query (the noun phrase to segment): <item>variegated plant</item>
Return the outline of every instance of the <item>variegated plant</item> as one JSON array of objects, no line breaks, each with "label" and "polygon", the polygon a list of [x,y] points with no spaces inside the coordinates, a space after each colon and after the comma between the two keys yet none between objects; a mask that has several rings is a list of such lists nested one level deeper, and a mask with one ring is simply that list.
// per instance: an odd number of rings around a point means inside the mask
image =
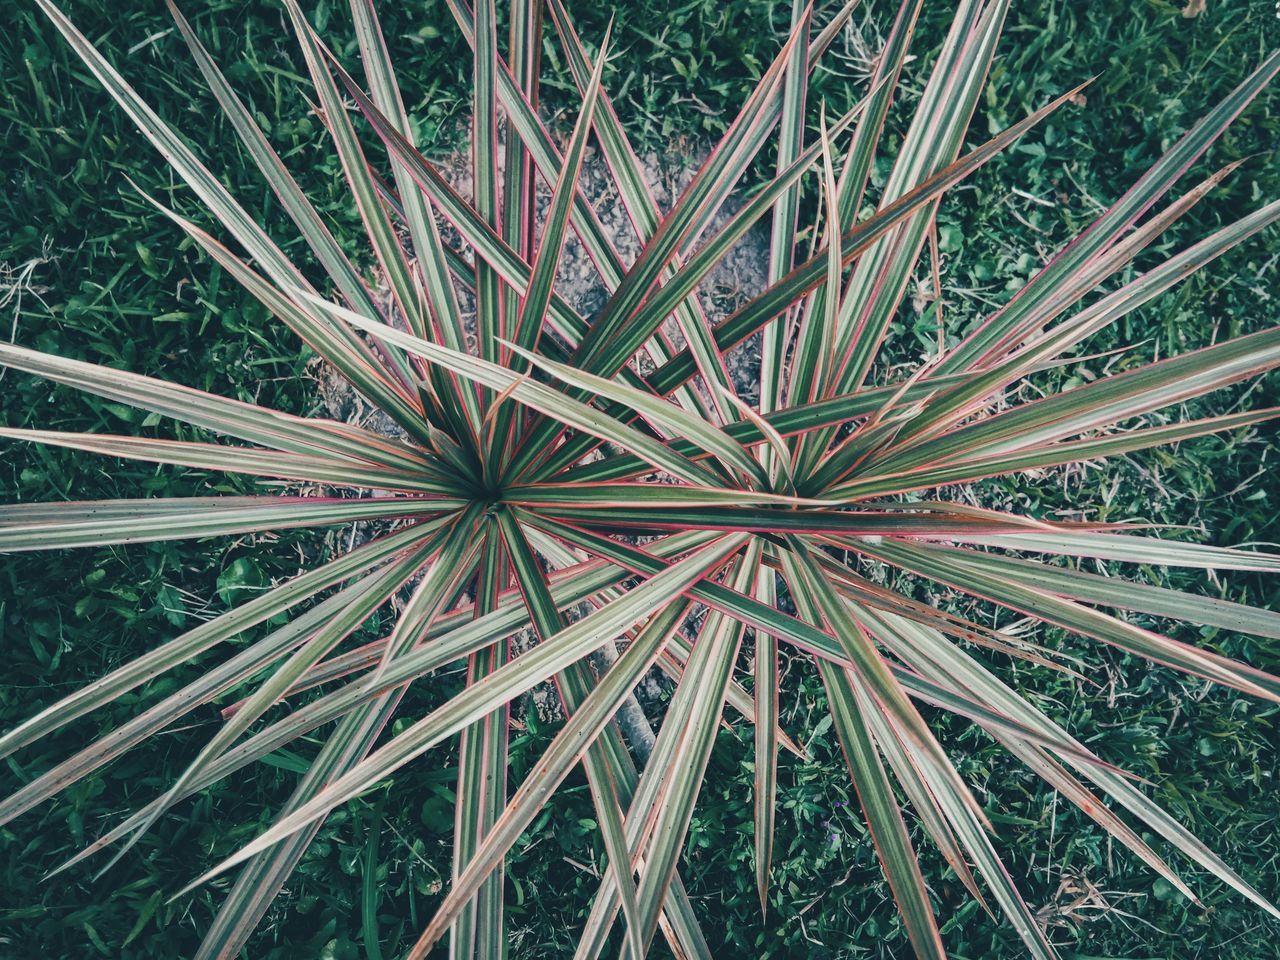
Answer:
[{"label": "variegated plant", "polygon": [[[35,550],[376,521],[377,537],[149,651],[0,736],[6,756],[180,664],[203,663],[201,676],[0,801],[0,821],[9,822],[210,701],[239,698],[173,786],[78,855],[129,845],[181,800],[309,733],[325,743],[272,827],[205,876],[240,870],[199,956],[235,956],[331,811],[447,739],[461,737],[453,883],[410,956],[449,938],[453,958],[501,955],[504,855],[578,763],[586,771],[608,860],[577,954],[595,958],[617,932],[623,956],[643,957],[660,930],[678,956],[709,956],[677,865],[726,702],[754,724],[756,872],[763,904],[769,880],[778,746],[778,643],[800,652],[819,670],[865,818],[917,955],[942,957],[942,941],[898,797],[903,797],[966,888],[998,905],[1035,957],[1055,954],[1002,864],[980,807],[916,706],[921,702],[970,719],[1187,897],[1195,896],[1131,822],[1274,914],[1277,910],[1133,783],[988,670],[974,649],[1045,661],[1010,636],[888,590],[859,572],[867,558],[1261,699],[1280,700],[1280,679],[1104,612],[1110,607],[1280,638],[1280,614],[1020,557],[1022,553],[1222,570],[1280,570],[1280,556],[1163,539],[1112,523],[1056,523],[904,493],[1107,456],[1259,423],[1276,409],[1135,427],[1132,420],[1280,366],[1280,327],[1262,331],[1009,407],[1007,388],[1069,358],[1086,339],[1280,218],[1275,201],[1080,306],[1231,171],[1230,167],[1153,209],[1280,68],[1274,53],[1007,302],[904,379],[888,381],[875,362],[916,268],[942,195],[1068,100],[1068,93],[974,149],[963,149],[1009,2],[961,0],[897,154],[887,159],[880,143],[921,3],[904,0],[859,106],[830,121],[806,103],[807,82],[854,6],[817,11],[795,0],[789,36],[723,138],[668,211],[656,204],[601,79],[606,52],[585,47],[559,0],[514,0],[504,61],[492,0],[448,2],[474,52],[473,197],[462,198],[418,152],[370,0],[351,0],[364,81],[351,79],[293,0],[284,0],[323,116],[366,230],[370,261],[350,261],[178,11],[176,24],[240,139],[329,279],[318,289],[50,0],[36,2],[238,249],[168,209],[179,229],[398,425],[397,438],[336,421],[298,417],[97,365],[3,344],[3,364],[241,441],[236,445],[10,429],[3,436],[105,454],[318,485],[335,494],[255,496],[10,505],[0,509],[0,550]],[[694,292],[728,250],[761,220],[773,224],[767,288],[725,319],[709,323]],[[507,713],[514,699],[554,680],[568,720],[523,783],[506,785]],[[614,714],[655,664],[678,680],[651,754],[639,765],[619,733]],[[552,30],[582,96],[575,127],[562,149],[543,127],[538,110],[541,42]],[[592,134],[643,248],[627,265],[578,186]],[[570,231],[585,245],[609,297],[588,321],[554,292],[555,272]],[[465,691],[386,736],[406,688],[461,660],[468,665]],[[727,372],[725,352],[760,336],[759,404],[743,402]],[[345,638],[399,596],[404,605],[385,640],[348,650]],[[796,238],[801,179],[812,174],[822,201],[807,253]],[[740,180],[768,143],[777,147],[776,174],[748,193]],[[358,129],[371,129],[390,160],[386,180],[366,160]],[[598,674],[585,658],[621,640],[622,653]],[[262,639],[232,649],[226,641],[284,615]],[[754,643],[749,686],[735,679],[745,637]],[[893,160],[883,189],[868,187],[874,160]],[[540,223],[533,200],[539,178],[554,188]],[[269,711],[299,690],[312,690],[292,712]],[[511,639],[522,631],[537,639],[518,653]],[[722,214],[735,190],[748,200]]]}]

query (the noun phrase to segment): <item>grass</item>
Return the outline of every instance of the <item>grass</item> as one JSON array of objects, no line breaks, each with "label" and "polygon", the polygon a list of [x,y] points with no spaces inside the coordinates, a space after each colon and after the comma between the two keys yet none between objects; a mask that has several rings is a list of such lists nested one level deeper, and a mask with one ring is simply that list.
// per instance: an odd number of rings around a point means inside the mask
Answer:
[{"label": "grass", "polygon": [[[317,403],[303,353],[142,205],[126,174],[186,211],[182,190],[168,191],[161,161],[138,148],[131,129],[36,16],[21,11],[0,40],[5,187],[0,193],[0,260],[17,273],[34,260],[15,319],[17,341],[303,412]],[[992,164],[941,211],[945,324],[955,330],[983,304],[1004,299],[1038,265],[1027,249],[1051,251],[1101,202],[1107,202],[1280,38],[1280,22],[1266,3],[1216,3],[1193,19],[1174,4],[1090,4],[1087,18],[1066,4],[1017,6],[975,130],[997,129],[1095,72],[1087,109],[1064,110],[1039,137]],[[0,833],[0,956],[186,956],[217,905],[217,888],[165,904],[199,864],[247,840],[291,785],[298,763],[286,754],[186,806],[103,879],[79,870],[41,887],[40,874],[168,780],[188,755],[176,738],[136,750],[86,786]],[[904,956],[907,944],[852,800],[834,732],[823,728],[822,684],[798,663],[788,673],[783,724],[810,744],[812,762],[784,761],[773,903],[761,921],[751,873],[749,735],[722,734],[692,831],[687,879],[719,956]],[[0,615],[7,682],[0,689],[0,725],[6,726],[162,637],[326,550],[319,536],[285,533],[273,544],[165,544],[11,557],[0,563]],[[1088,707],[1097,691],[1009,669],[1018,689],[1036,689],[1081,738],[1154,781],[1154,795],[1272,899],[1280,896],[1273,798],[1277,789],[1276,710],[1056,635],[1041,640],[1091,657],[1089,679],[1113,705],[1104,728]],[[1201,909],[1179,899],[995,750],[971,742],[964,772],[984,801],[988,782],[1002,801],[991,809],[1010,868],[1055,925],[1053,939],[1082,956],[1280,956],[1275,929],[1259,912],[1209,886]],[[439,752],[402,773],[389,800],[371,796],[334,815],[252,946],[252,957],[360,957],[393,956],[415,937],[446,882],[454,770]],[[631,133],[653,151],[716,133],[773,49],[766,2],[669,4],[640,0],[619,11],[618,56],[605,82],[634,106]],[[1049,515],[1084,487],[1116,517],[1198,525],[1217,543],[1280,541],[1267,473],[1277,453],[1274,432],[1239,441],[1211,439],[1128,459],[1119,468],[994,482],[980,492],[988,502],[1016,501]],[[304,103],[287,95],[299,66],[270,4],[217,3],[187,6],[204,40],[255,104],[307,190],[334,222],[356,226],[336,165]],[[568,957],[598,857],[586,783],[576,779],[521,841],[508,874],[513,957]],[[1161,355],[1275,322],[1280,286],[1266,240],[1247,245],[1129,319],[1115,337]],[[121,14],[112,4],[68,3],[72,16],[203,154],[231,142],[157,3]],[[7,500],[190,494],[209,487],[199,472],[152,468],[33,446],[7,446],[0,455],[0,482]],[[456,146],[466,97],[464,48],[441,4],[386,20],[421,136],[442,153]],[[1171,250],[1280,192],[1280,92],[1266,93],[1211,154],[1214,165],[1251,155],[1241,171],[1170,234]],[[10,374],[6,423],[124,433],[151,426],[135,412]],[[955,909],[943,932],[956,957],[1018,956],[1016,941],[943,878],[936,892]],[[162,680],[9,764],[4,790],[171,689]],[[230,145],[215,160],[252,212],[278,223],[245,161]],[[512,777],[519,778],[554,734],[529,710],[515,736]],[[923,297],[918,311],[898,318],[904,358],[935,337],[932,309]],[[1211,637],[1223,651],[1275,672],[1278,651],[1244,637]],[[1275,608],[1275,583],[1234,578],[1232,598]],[[349,35],[344,4],[318,5],[314,22],[339,38]],[[830,73],[817,88],[835,110],[848,98],[848,81]],[[928,49],[948,11],[932,3],[918,49]],[[600,35],[603,13],[574,9],[585,35]],[[408,716],[451,691],[419,690],[404,708]],[[1250,400],[1256,407],[1278,402],[1274,376]],[[362,874],[371,845],[377,844],[378,875]],[[1102,359],[1071,371],[1073,376],[1104,374]],[[214,492],[239,492],[236,480],[219,480]],[[0,318],[6,336],[16,293]],[[975,736],[955,723],[955,743]]]}]

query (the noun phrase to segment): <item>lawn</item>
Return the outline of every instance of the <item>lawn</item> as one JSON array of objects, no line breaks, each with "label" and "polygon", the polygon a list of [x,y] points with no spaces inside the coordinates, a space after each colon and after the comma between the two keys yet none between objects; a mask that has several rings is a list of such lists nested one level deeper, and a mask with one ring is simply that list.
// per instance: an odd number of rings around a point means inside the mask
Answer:
[{"label": "lawn", "polygon": [[[139,196],[129,180],[199,220],[198,207],[42,18],[25,4],[4,0],[6,28],[0,36],[0,264],[0,335],[42,350],[113,365],[306,415],[320,403],[310,356]],[[1092,75],[1086,94],[951,195],[939,212],[945,329],[950,333],[1005,299],[1280,41],[1280,18],[1270,1],[1108,2],[1016,2],[970,138],[975,144]],[[200,742],[178,734],[148,742],[62,796],[0,829],[0,956],[163,958],[190,955],[227,888],[222,880],[169,903],[174,891],[263,828],[306,764],[302,753],[283,751],[179,807],[103,877],[84,864],[42,884],[42,875],[168,784]],[[751,731],[721,731],[691,832],[684,875],[716,957],[908,957],[907,941],[860,816],[816,673],[799,659],[785,665],[782,726],[809,747],[810,760],[783,755],[771,909],[762,919],[753,878]],[[1082,680],[1003,663],[1002,676],[1104,756],[1148,779],[1150,793],[1273,901],[1280,898],[1278,709],[1049,629],[1035,639],[1085,659]],[[0,729],[334,548],[346,530],[15,555],[0,558]],[[1066,957],[1280,957],[1280,924],[1186,866],[1202,904],[1190,904],[967,723],[939,717],[941,734],[998,829],[997,846]],[[398,956],[414,940],[447,886],[456,756],[439,750],[396,774],[392,785],[336,811],[250,945],[250,958]],[[1185,536],[1217,544],[1280,544],[1277,433],[1269,425],[1076,469],[987,481],[971,492],[987,505],[1013,504],[1041,516],[1128,519],[1190,527]],[[615,59],[603,78],[637,144],[661,157],[689,153],[721,132],[780,42],[783,10],[763,0],[634,1],[616,9]],[[193,0],[182,6],[340,239],[359,237],[359,218],[309,101],[300,59],[275,4]],[[223,120],[160,4],[67,0],[63,7],[165,118],[175,123],[289,253],[306,256]],[[576,773],[516,847],[506,880],[511,959],[571,957],[602,855],[586,780]],[[1125,358],[1165,357],[1280,321],[1277,232],[1272,228],[1090,342],[1093,354],[1138,344]],[[441,158],[460,147],[468,111],[469,55],[444,4],[386,5],[384,22],[420,141]],[[4,502],[252,492],[251,481],[6,442],[0,450],[0,497]],[[1280,86],[1265,92],[1191,173],[1192,181],[1237,158],[1243,166],[1143,256],[1167,255],[1280,194]],[[11,371],[3,377],[5,426],[189,437],[192,430]],[[919,843],[948,949],[958,958],[1020,957],[1015,933],[984,915],[925,840]],[[152,683],[9,760],[0,775],[1,795],[176,689],[181,675]],[[1152,581],[1277,610],[1280,588],[1273,577],[1146,570]],[[1278,644],[1183,624],[1157,625],[1272,672],[1280,672]],[[865,47],[851,39],[814,89],[838,115],[862,89]],[[923,295],[896,319],[894,356],[916,362],[936,337],[936,307]],[[556,731],[528,709],[512,731],[512,780],[518,783]],[[1280,405],[1280,376],[1194,403],[1191,415]],[[572,84],[548,30],[544,66],[562,95],[543,104],[558,133],[573,120]],[[356,57],[346,4],[320,0],[312,20],[343,56]],[[950,4],[929,2],[908,75],[912,91],[946,23]],[[401,713],[418,716],[462,685],[460,668],[410,693]],[[1083,382],[1124,368],[1103,356],[1045,374],[1045,385]],[[853,18],[868,45],[887,27],[890,4],[869,0]],[[572,3],[583,36],[602,34],[608,9]],[[218,719],[213,709],[191,718],[197,735]]]}]

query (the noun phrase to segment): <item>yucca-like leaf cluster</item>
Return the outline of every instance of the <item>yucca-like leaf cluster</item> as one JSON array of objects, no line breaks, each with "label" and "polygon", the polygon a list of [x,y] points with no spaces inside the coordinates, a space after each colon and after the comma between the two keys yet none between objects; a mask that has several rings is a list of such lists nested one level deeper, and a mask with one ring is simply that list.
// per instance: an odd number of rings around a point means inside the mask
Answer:
[{"label": "yucca-like leaf cluster", "polygon": [[[503,857],[569,773],[583,765],[608,859],[577,956],[597,957],[617,935],[624,956],[643,957],[660,932],[678,956],[709,956],[677,866],[725,705],[754,726],[756,873],[763,906],[769,881],[779,731],[779,643],[800,652],[819,670],[858,799],[917,955],[943,956],[935,914],[903,816],[904,800],[965,887],[1008,917],[1033,957],[1055,954],[1001,862],[984,813],[918,709],[921,703],[968,718],[1186,896],[1195,896],[1142,835],[1157,837],[1270,913],[1276,909],[1117,770],[989,671],[975,649],[1052,665],[1047,653],[989,627],[894,592],[864,575],[866,558],[1252,696],[1280,701],[1280,679],[1105,612],[1115,608],[1280,638],[1278,614],[1026,558],[1024,554],[1223,570],[1280,570],[1278,555],[1159,539],[1120,524],[1052,521],[931,498],[925,492],[997,475],[1103,458],[1266,421],[1275,409],[1134,427],[1136,419],[1280,366],[1278,327],[1010,406],[1008,388],[1067,359],[1089,338],[1280,218],[1276,201],[1086,301],[1233,170],[1229,166],[1161,205],[1167,193],[1280,68],[1274,53],[1003,306],[947,342],[907,378],[876,385],[876,359],[924,252],[942,195],[1069,100],[1068,92],[972,150],[964,142],[1006,15],[1008,0],[961,0],[898,151],[886,158],[881,137],[922,4],[903,0],[857,108],[833,118],[806,101],[809,78],[857,4],[817,11],[797,1],[788,37],[724,136],[668,210],[658,207],[601,78],[608,46],[586,47],[559,0],[513,0],[503,54],[493,0],[448,2],[474,53],[471,198],[462,197],[417,149],[371,0],[351,0],[364,79],[352,79],[293,0],[284,0],[322,116],[367,233],[368,263],[349,259],[178,10],[172,13],[213,95],[328,279],[318,288],[50,0],[36,0],[83,61],[206,207],[223,238],[165,208],[179,229],[396,425],[396,437],[333,420],[302,418],[110,368],[0,344],[4,365],[206,429],[236,445],[4,428],[4,436],[115,456],[258,476],[356,496],[276,495],[23,504],[0,508],[0,550],[38,550],[374,521],[375,537],[156,647],[0,736],[2,754],[15,752],[161,674],[200,659],[200,677],[0,801],[0,822],[16,817],[224,694],[241,698],[171,787],[77,856],[127,848],[178,802],[307,734],[324,744],[272,827],[203,877],[239,870],[199,956],[235,956],[331,811],[447,739],[461,738],[452,886],[410,956],[449,938],[454,958],[502,955]],[[767,287],[722,321],[709,322],[695,293],[712,268],[758,223],[772,223]],[[508,710],[517,697],[553,680],[568,720],[522,784],[506,783]],[[677,681],[650,755],[638,765],[614,716],[655,664]],[[538,108],[543,33],[553,36],[581,94],[576,123],[562,146],[544,128]],[[642,246],[626,264],[579,185],[585,155],[594,142]],[[588,252],[609,297],[589,320],[556,294],[556,267],[572,234]],[[405,689],[465,660],[466,689],[425,716],[398,716]],[[724,357],[750,337],[760,338],[759,401],[743,402]],[[378,610],[402,604],[386,638],[354,649],[343,642]],[[817,221],[802,243],[796,212],[807,176],[820,197]],[[742,181],[767,149],[777,168],[750,192]],[[587,656],[617,643],[621,652],[597,672]],[[388,158],[385,170],[366,159],[369,130]],[[892,160],[883,189],[869,187],[874,162]],[[260,640],[230,648],[228,641],[270,621]],[[287,713],[272,708],[303,689],[314,693]],[[534,201],[539,181],[552,189],[544,216]]]}]

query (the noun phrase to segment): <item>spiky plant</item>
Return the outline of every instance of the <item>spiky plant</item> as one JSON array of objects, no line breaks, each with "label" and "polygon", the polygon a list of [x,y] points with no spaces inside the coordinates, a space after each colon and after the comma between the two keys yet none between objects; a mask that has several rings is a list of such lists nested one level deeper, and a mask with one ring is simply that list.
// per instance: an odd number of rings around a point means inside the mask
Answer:
[{"label": "spiky plant", "polygon": [[[1156,210],[1155,206],[1280,68],[1275,53],[997,311],[947,341],[908,378],[893,380],[876,363],[946,192],[1061,106],[1070,92],[967,153],[963,146],[1008,7],[1007,0],[962,0],[896,154],[879,143],[921,3],[906,0],[892,24],[860,105],[830,122],[805,101],[810,74],[850,16],[794,3],[791,32],[723,138],[668,211],[656,204],[601,79],[606,43],[592,54],[557,0],[545,8],[582,102],[563,149],[545,130],[537,109],[544,10],[539,0],[514,0],[504,60],[492,0],[449,5],[474,52],[473,197],[464,200],[417,150],[370,0],[351,0],[365,81],[352,80],[293,0],[283,0],[374,256],[350,261],[178,11],[175,22],[237,134],[329,280],[317,288],[51,1],[36,2],[239,249],[167,209],[182,232],[397,425],[395,436],[332,420],[298,417],[110,368],[3,344],[4,364],[242,442],[233,445],[5,428],[4,436],[110,455],[317,485],[334,495],[282,494],[11,505],[0,510],[0,550],[39,550],[376,521],[374,538],[153,649],[0,736],[7,756],[171,669],[199,661],[201,676],[0,802],[7,823],[203,705],[234,694],[241,699],[171,787],[73,859],[119,844],[118,856],[178,802],[307,734],[325,743],[271,827],[200,879],[240,869],[198,955],[235,956],[331,811],[449,738],[461,739],[452,885],[410,956],[450,937],[452,957],[500,956],[503,946],[503,858],[575,766],[585,768],[608,861],[577,955],[597,957],[618,928],[623,956],[645,956],[660,929],[678,956],[709,956],[677,865],[726,702],[754,724],[756,874],[763,905],[769,879],[779,732],[778,643],[795,649],[818,669],[863,812],[916,954],[939,958],[943,944],[902,811],[908,805],[966,888],[1003,910],[1033,957],[1055,953],[1002,864],[984,814],[917,705],[968,718],[1189,898],[1194,894],[1130,823],[1134,822],[1274,915],[1266,900],[1126,777],[996,677],[975,650],[1049,662],[1009,635],[889,590],[864,574],[867,559],[1256,697],[1280,701],[1280,679],[1106,612],[1111,607],[1278,638],[1280,614],[1022,557],[1026,554],[1220,570],[1280,570],[1280,556],[1163,539],[1118,523],[1054,522],[920,494],[990,476],[1102,458],[1262,422],[1276,409],[1149,425],[1135,419],[1280,366],[1280,326],[1145,365],[1073,389],[1010,405],[1009,390],[1280,216],[1276,201],[1087,301],[1231,171],[1229,166]],[[751,227],[772,222],[767,288],[725,319],[709,323],[695,294],[708,272]],[[568,720],[522,784],[506,784],[507,715],[513,700],[553,680]],[[648,760],[637,764],[614,715],[655,663],[678,680]],[[592,133],[643,249],[624,263],[577,184]],[[590,254],[609,299],[590,321],[555,294],[555,271],[571,231]],[[407,687],[465,660],[465,690],[387,736]],[[760,337],[759,403],[742,401],[725,353],[754,335]],[[384,640],[349,650],[343,642],[382,607],[399,611]],[[818,181],[818,220],[803,252],[796,220],[804,176]],[[749,193],[740,181],[771,143],[777,172]],[[357,129],[372,129],[390,164],[385,180],[368,161]],[[597,673],[585,658],[620,640],[623,652]],[[747,639],[752,643],[750,693],[734,677]],[[533,198],[539,178],[554,188],[540,223]],[[272,711],[289,693],[317,688],[291,712]],[[869,187],[873,162],[892,160],[883,189]],[[261,639],[231,648],[226,642],[269,622]],[[748,199],[722,214],[735,190]]]}]

